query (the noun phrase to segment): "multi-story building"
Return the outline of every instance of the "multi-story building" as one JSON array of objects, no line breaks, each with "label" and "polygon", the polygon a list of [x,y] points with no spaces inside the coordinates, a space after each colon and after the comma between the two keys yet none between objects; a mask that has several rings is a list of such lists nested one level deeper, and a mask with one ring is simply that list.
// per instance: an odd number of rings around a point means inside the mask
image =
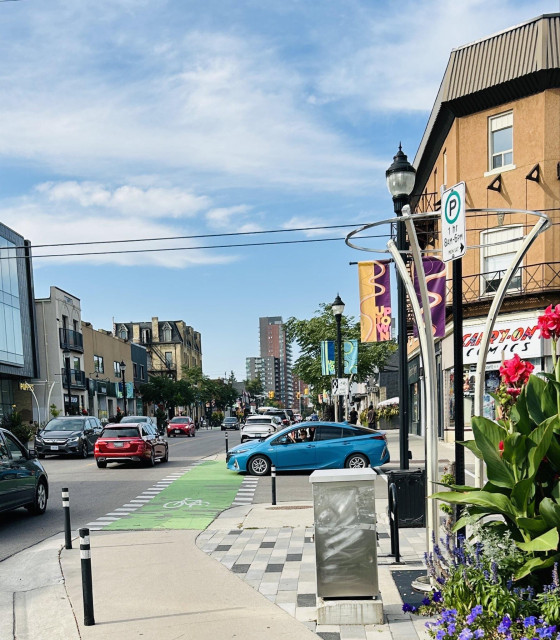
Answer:
[{"label": "multi-story building", "polygon": [[201,334],[181,320],[177,321],[160,321],[157,317],[153,317],[151,322],[115,322],[113,328],[114,334],[121,339],[145,346],[147,353],[147,367],[148,375],[165,375],[177,380],[181,380],[183,367],[190,368],[202,366]]},{"label": "multi-story building", "polygon": [[[550,359],[549,343],[538,338],[537,319],[547,305],[560,303],[560,92],[560,13],[542,16],[497,34],[453,50],[414,163],[417,170],[413,204],[416,211],[430,211],[429,202],[436,204],[443,190],[464,180],[466,186],[467,220],[467,252],[463,259],[463,325],[464,369],[461,383],[465,394],[465,425],[468,431],[472,412],[473,378],[481,335],[495,292],[522,241],[537,220],[532,215],[507,212],[514,209],[538,211],[550,216],[553,226],[537,238],[516,271],[497,319],[486,371],[485,415],[493,416],[493,401],[490,393],[498,386],[500,362],[517,354],[535,364],[536,371],[542,370]],[[452,438],[454,423],[453,391],[454,385],[452,325],[448,325],[447,336],[438,343],[441,396],[449,400],[441,403],[440,436]],[[421,371],[417,354],[412,352],[409,364],[410,395],[413,420],[411,431],[421,431],[418,396]],[[428,245],[439,246],[439,223],[428,225],[422,223]],[[450,292],[451,267],[449,262],[447,278]]]},{"label": "multi-story building", "polygon": [[260,317],[259,322],[259,334],[260,356],[263,361],[263,371],[264,375],[263,382],[266,391],[275,391],[275,397],[286,407],[292,407],[294,398],[293,393],[293,384],[291,366],[291,347],[286,338],[285,328],[281,317]]},{"label": "multi-story building", "polygon": [[[21,412],[23,420],[30,420],[32,416],[32,396],[29,391],[20,388],[20,383],[28,388],[28,381],[39,376],[39,360],[37,346],[32,267],[30,245],[23,237],[4,225],[0,223],[0,316],[3,320],[0,324],[0,417],[11,413],[14,406]],[[44,383],[37,381],[37,392]]]},{"label": "multi-story building", "polygon": [[49,298],[36,298],[35,306],[39,339],[38,344],[39,359],[43,380],[42,388],[35,389],[40,416],[34,411],[35,419],[43,421],[50,418],[50,408],[51,404],[64,415],[78,414],[88,410],[87,383],[84,362],[84,346],[81,328],[81,315],[80,298],[51,285]]}]

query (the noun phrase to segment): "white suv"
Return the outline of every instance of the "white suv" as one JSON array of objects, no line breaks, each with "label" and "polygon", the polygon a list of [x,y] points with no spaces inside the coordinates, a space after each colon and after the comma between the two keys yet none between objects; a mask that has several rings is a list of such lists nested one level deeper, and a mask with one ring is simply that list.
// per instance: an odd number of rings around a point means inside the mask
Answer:
[{"label": "white suv", "polygon": [[281,421],[277,416],[268,415],[258,416],[256,415],[247,417],[245,424],[241,429],[241,441],[242,443],[247,440],[253,440],[267,437],[283,426]]}]

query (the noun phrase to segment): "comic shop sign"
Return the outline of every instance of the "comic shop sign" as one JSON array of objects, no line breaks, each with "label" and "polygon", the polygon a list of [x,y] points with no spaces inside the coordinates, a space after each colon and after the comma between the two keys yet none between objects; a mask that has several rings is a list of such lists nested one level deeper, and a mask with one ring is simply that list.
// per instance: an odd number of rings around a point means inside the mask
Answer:
[{"label": "comic shop sign", "polygon": [[[493,362],[510,359],[516,354],[524,359],[541,357],[541,341],[536,319],[513,320],[508,322],[495,324],[490,341],[487,362]],[[472,364],[477,362],[479,353],[480,344],[482,340],[484,325],[477,325],[472,327],[464,327],[463,340],[463,354],[464,364]]]}]

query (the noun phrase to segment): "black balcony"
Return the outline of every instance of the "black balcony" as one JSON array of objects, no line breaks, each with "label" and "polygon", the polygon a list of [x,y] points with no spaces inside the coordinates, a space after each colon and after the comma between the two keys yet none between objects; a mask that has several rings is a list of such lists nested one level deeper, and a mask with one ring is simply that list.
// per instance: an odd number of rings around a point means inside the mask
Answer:
[{"label": "black balcony", "polygon": [[67,349],[78,352],[83,353],[83,335],[76,331],[69,329],[63,328],[59,328],[60,345],[62,349]]},{"label": "black balcony", "polygon": [[[85,371],[70,369],[70,380],[72,389],[86,389],[86,378]],[[61,369],[63,385],[64,388],[68,389],[68,384],[66,372],[65,368]]]}]

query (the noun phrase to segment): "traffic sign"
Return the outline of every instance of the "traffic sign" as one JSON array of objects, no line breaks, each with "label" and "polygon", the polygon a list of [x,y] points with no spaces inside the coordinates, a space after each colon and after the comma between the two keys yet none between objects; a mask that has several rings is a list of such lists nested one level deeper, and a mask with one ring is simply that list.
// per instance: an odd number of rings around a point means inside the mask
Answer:
[{"label": "traffic sign", "polygon": [[332,395],[339,396],[346,396],[349,391],[348,378],[334,378],[332,381]]},{"label": "traffic sign", "polygon": [[465,183],[461,182],[443,192],[441,200],[442,251],[442,258],[444,262],[452,261],[461,257],[466,253],[466,246]]}]

